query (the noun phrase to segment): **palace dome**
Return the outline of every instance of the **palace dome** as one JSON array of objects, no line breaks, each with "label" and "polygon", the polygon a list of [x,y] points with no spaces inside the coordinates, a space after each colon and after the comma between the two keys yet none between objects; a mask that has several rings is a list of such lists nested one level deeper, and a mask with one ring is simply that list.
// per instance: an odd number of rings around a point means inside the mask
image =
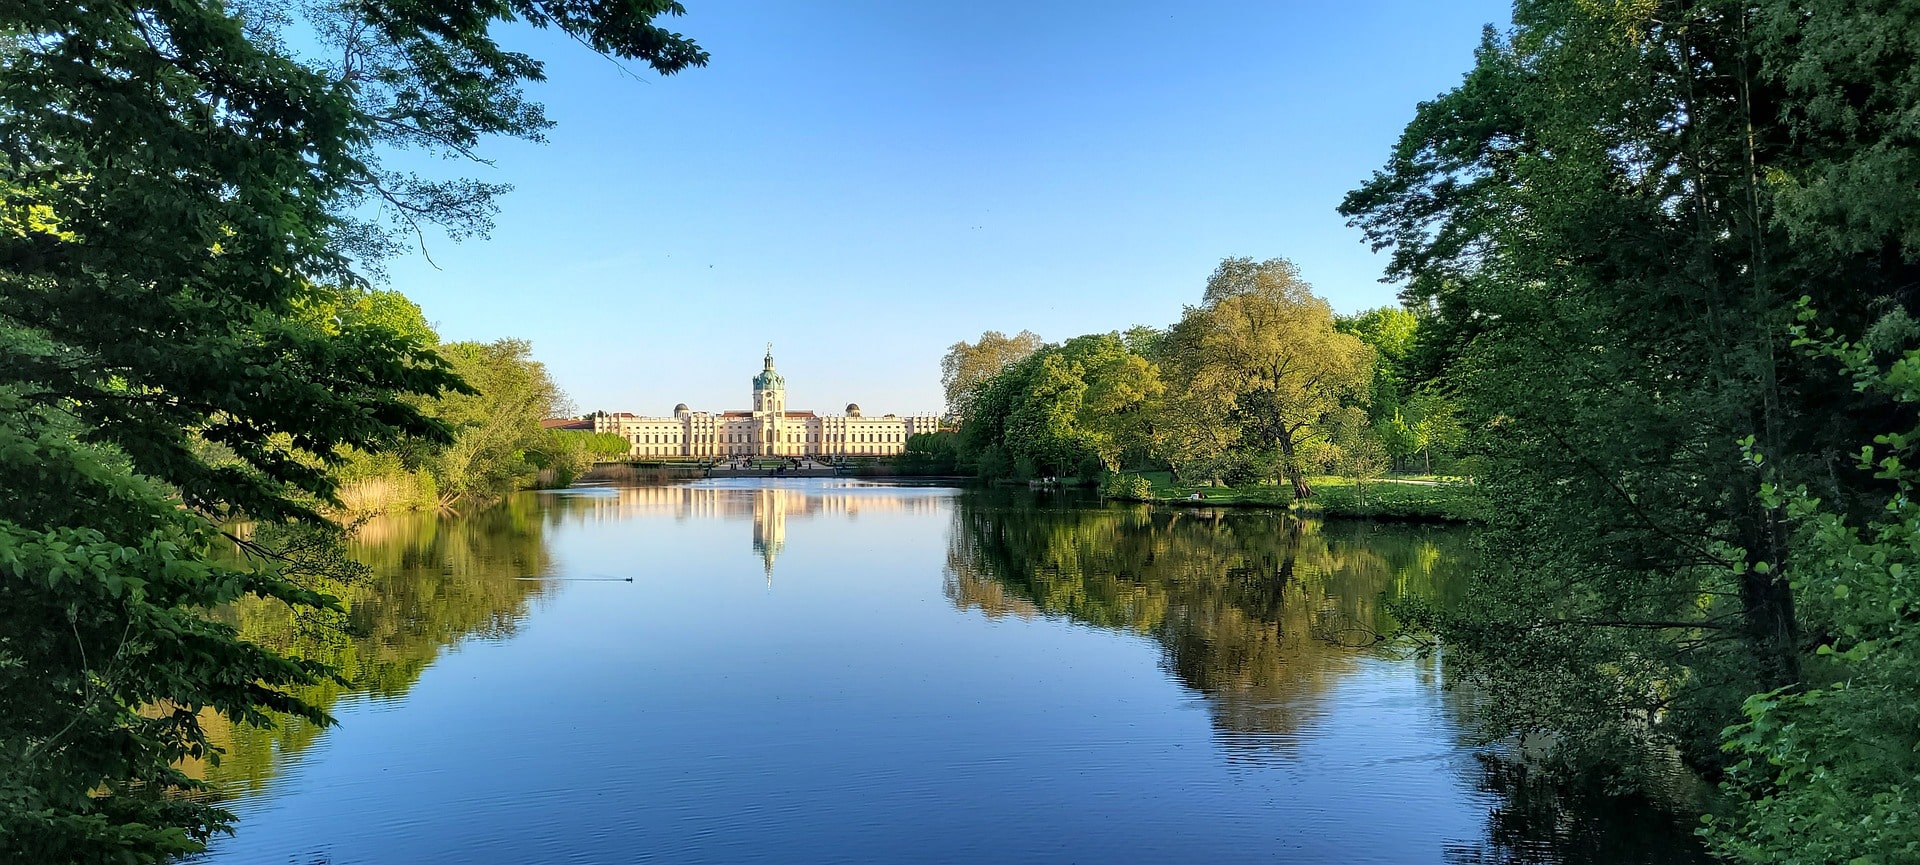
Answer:
[{"label": "palace dome", "polygon": [[849,403],[846,408],[846,414],[850,417],[861,417],[861,409],[859,405],[854,403]]},{"label": "palace dome", "polygon": [[675,406],[673,411],[676,415],[690,412],[690,409],[688,405],[684,403],[680,403]]},{"label": "palace dome", "polygon": [[773,359],[769,351],[764,360],[763,372],[753,378],[753,386],[756,391],[769,390],[784,390],[784,378],[775,371]]}]

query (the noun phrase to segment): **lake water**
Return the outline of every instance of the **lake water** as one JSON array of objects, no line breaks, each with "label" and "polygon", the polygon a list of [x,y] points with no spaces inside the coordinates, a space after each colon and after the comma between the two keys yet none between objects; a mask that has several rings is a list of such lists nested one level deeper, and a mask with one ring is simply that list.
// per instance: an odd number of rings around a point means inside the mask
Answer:
[{"label": "lake water", "polygon": [[217,767],[201,767],[239,816],[238,831],[200,858],[210,863],[917,862],[1671,863],[1700,861],[1681,824],[1656,814],[1588,811],[1537,795],[1462,742],[1469,700],[1442,686],[1444,658],[1389,645],[1355,648],[1392,628],[1388,599],[1408,595],[1462,603],[1465,530],[1306,523],[1273,512],[1111,506],[1073,496],[824,481],[740,481],[529,493],[466,518],[388,518],[365,527],[354,549],[378,577],[350,590],[346,634],[300,626],[263,607],[230,613],[250,637],[333,660],[352,684],[315,694],[341,721],[331,730],[221,731],[232,753]]}]

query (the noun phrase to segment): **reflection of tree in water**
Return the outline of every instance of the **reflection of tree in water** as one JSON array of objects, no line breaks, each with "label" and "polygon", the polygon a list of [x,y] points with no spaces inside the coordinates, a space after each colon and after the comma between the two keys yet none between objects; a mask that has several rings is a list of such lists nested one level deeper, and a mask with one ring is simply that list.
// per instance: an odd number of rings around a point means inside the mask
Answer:
[{"label": "reflection of tree in water", "polygon": [[1159,641],[1167,669],[1208,699],[1216,729],[1234,758],[1256,760],[1285,756],[1296,730],[1314,720],[1322,694],[1365,656],[1315,637],[1337,622],[1384,632],[1394,629],[1384,600],[1399,595],[1434,596],[1451,573],[1462,538],[1454,531],[1413,529],[1382,531],[1360,526],[1333,527],[1267,511],[1125,507],[1040,507],[1031,497],[983,495],[961,498],[950,545],[945,591],[957,605],[994,615],[1061,615],[1096,626],[1140,633]]},{"label": "reflection of tree in water", "polygon": [[[1290,759],[1295,738],[1316,721],[1329,689],[1369,656],[1324,639],[1334,632],[1394,631],[1386,601],[1398,597],[1426,598],[1441,606],[1458,604],[1468,537],[1462,530],[1313,522],[1270,511],[1109,506],[1041,506],[1029,495],[980,494],[958,500],[944,587],[954,604],[991,616],[1062,616],[1099,627],[1139,633],[1161,644],[1165,668],[1207,700],[1216,734],[1231,761],[1266,762]],[[1474,765],[1469,783],[1490,796],[1486,837],[1448,846],[1447,862],[1513,865],[1671,864],[1708,862],[1673,810],[1560,791],[1512,763],[1488,758]],[[1454,692],[1443,697],[1448,712],[1464,722],[1471,714],[1472,695]],[[1423,661],[1415,675],[1437,687],[1437,664]]]},{"label": "reflection of tree in water", "polygon": [[1707,865],[1715,860],[1704,854],[1685,817],[1642,798],[1615,798],[1593,791],[1571,790],[1521,764],[1485,756],[1478,763],[1477,789],[1498,797],[1488,816],[1488,837],[1480,843],[1451,845],[1443,854],[1448,865],[1533,865],[1550,862],[1559,865],[1616,865],[1621,862],[1648,865]]},{"label": "reflection of tree in water", "polygon": [[[372,577],[362,584],[324,586],[323,590],[342,598],[349,611],[342,622],[298,621],[285,606],[249,599],[220,613],[249,640],[296,656],[323,660],[337,669],[345,684],[323,682],[302,696],[328,710],[350,694],[385,700],[403,695],[444,648],[467,638],[503,639],[511,635],[525,613],[529,599],[543,589],[543,582],[514,578],[542,574],[547,562],[538,500],[531,496],[516,496],[494,508],[456,519],[420,513],[383,517],[363,525],[348,545],[351,556],[371,567]],[[203,719],[213,740],[227,751],[219,765],[189,765],[188,771],[213,781],[219,790],[255,792],[265,787],[281,763],[311,745],[321,731],[300,719],[283,719],[275,729],[235,728],[211,713]]]}]

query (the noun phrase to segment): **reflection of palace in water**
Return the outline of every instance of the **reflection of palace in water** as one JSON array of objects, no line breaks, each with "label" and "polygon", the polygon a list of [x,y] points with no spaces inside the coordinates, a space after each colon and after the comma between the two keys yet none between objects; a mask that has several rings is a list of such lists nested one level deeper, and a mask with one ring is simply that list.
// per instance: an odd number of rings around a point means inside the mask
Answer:
[{"label": "reflection of palace in water", "polygon": [[887,494],[887,490],[871,484],[850,482],[837,486],[735,488],[684,484],[611,488],[589,496],[575,496],[571,510],[599,519],[624,519],[639,515],[670,516],[677,520],[711,518],[752,521],[751,546],[760,558],[769,583],[775,559],[786,545],[788,517],[807,519],[820,515],[854,517],[864,512],[909,513],[932,513],[945,507],[943,498]]}]

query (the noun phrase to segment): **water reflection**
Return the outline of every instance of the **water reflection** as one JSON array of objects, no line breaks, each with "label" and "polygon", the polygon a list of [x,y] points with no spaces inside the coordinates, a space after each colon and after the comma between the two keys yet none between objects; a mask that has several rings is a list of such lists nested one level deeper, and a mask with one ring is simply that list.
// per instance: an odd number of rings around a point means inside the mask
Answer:
[{"label": "water reflection", "polygon": [[1570,791],[1528,772],[1524,766],[1488,757],[1481,760],[1476,785],[1479,791],[1494,797],[1488,813],[1486,838],[1448,844],[1444,854],[1447,865],[1615,865],[1619,863],[1647,863],[1651,865],[1711,865],[1714,861],[1702,851],[1688,819],[1645,801],[1612,799],[1592,792]]},{"label": "water reflection", "polygon": [[[1664,816],[1552,796],[1502,764],[1477,761],[1459,739],[1469,699],[1441,689],[1442,662],[1341,645],[1394,628],[1389,601],[1412,596],[1457,604],[1468,539],[1461,530],[1322,524],[1259,510],[1145,508],[1021,491],[943,491],[836,480],[590,488],[516,497],[503,507],[462,518],[404,517],[369,524],[353,545],[378,577],[347,592],[351,613],[344,633],[304,628],[263,604],[227,614],[250,638],[340,666],[349,684],[308,695],[347,718],[325,747],[298,722],[271,732],[227,731],[224,763],[199,769],[244,803],[239,835],[215,845],[211,861],[834,861],[1133,860],[1425,862],[1579,865],[1700,862],[1697,847]],[[611,575],[637,582],[561,583]]]},{"label": "water reflection", "polygon": [[[322,660],[337,670],[342,680],[304,689],[300,696],[332,713],[346,699],[387,700],[403,696],[446,648],[468,639],[500,641],[512,636],[544,583],[520,578],[547,571],[541,504],[532,498],[520,497],[472,516],[445,519],[431,514],[399,514],[367,522],[348,543],[351,557],[370,566],[374,578],[364,583],[321,587],[344,601],[346,618],[321,622],[298,620],[285,605],[249,598],[222,611],[219,617],[238,628],[244,638],[292,656]],[[226,750],[218,765],[196,760],[184,768],[212,782],[222,795],[255,795],[266,789],[286,763],[310,747],[322,731],[300,718],[284,718],[273,730],[233,726],[223,717],[209,712],[203,718],[213,742]]]},{"label": "water reflection", "polygon": [[[1257,763],[1288,759],[1298,731],[1317,717],[1328,689],[1369,657],[1337,644],[1343,633],[1390,633],[1396,626],[1384,607],[1395,596],[1435,597],[1448,591],[1465,547],[1459,529],[1374,531],[1357,524],[1333,527],[1266,511],[1085,505],[1057,507],[1024,496],[980,495],[963,499],[956,511],[946,574],[946,593],[957,605],[997,615],[1058,615],[1093,626],[1148,635],[1161,645],[1163,667],[1206,698],[1220,742],[1234,759]],[[1436,674],[1429,662],[1421,662],[1428,681]]]},{"label": "water reflection", "polygon": [[[944,591],[957,606],[995,616],[1056,616],[1094,627],[1138,633],[1160,644],[1163,668],[1205,698],[1218,742],[1231,761],[1284,768],[1298,760],[1301,741],[1326,735],[1321,726],[1341,683],[1382,656],[1351,647],[1351,635],[1387,635],[1398,626],[1387,610],[1394,598],[1420,598],[1444,605],[1461,603],[1469,533],[1461,528],[1387,527],[1355,522],[1322,523],[1268,511],[1160,508],[1037,500],[1029,496],[983,493],[962,499],[955,511]],[[1506,761],[1482,754],[1466,764],[1465,780],[1486,797],[1486,836],[1446,843],[1446,862],[1514,865],[1709,862],[1691,835],[1687,817],[1651,806],[1562,791]],[[1435,694],[1458,729],[1466,726],[1472,703],[1464,694],[1440,692],[1440,656],[1395,651],[1388,662],[1411,669],[1424,690]],[[1352,778],[1350,784],[1379,784],[1382,778]],[[1375,771],[1389,776],[1398,770],[1386,764]]]},{"label": "water reflection", "polygon": [[932,514],[945,508],[945,496],[899,495],[907,487],[851,480],[782,482],[768,478],[670,485],[581,487],[554,496],[553,518],[608,522],[663,516],[682,522],[701,519],[751,520],[750,550],[759,558],[769,586],[776,559],[786,546],[788,516],[803,520],[821,517],[856,519],[863,513]]}]

